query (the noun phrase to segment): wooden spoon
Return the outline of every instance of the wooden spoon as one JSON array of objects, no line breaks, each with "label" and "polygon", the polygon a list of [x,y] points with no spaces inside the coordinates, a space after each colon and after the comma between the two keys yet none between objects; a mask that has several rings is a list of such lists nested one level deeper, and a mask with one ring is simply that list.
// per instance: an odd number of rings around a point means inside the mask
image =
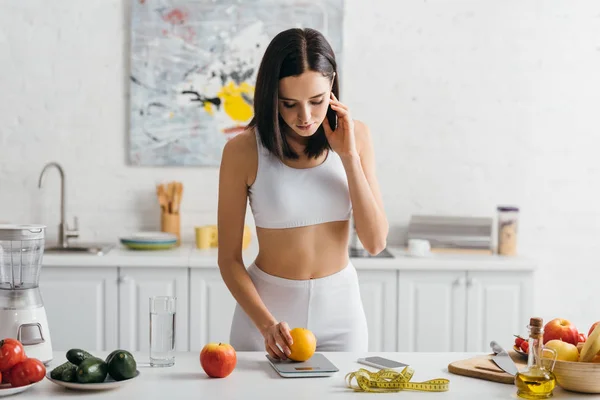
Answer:
[{"label": "wooden spoon", "polygon": [[161,209],[163,213],[167,212],[167,210],[168,206],[165,191],[164,193],[164,188],[162,184],[158,184],[156,188],[156,191],[158,199]]}]

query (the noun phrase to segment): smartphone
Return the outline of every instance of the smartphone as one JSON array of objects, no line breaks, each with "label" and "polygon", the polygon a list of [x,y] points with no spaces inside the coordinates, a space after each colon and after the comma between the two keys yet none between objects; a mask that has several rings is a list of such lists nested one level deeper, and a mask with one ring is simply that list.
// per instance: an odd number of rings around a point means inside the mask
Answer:
[{"label": "smartphone", "polygon": [[376,356],[372,356],[374,357],[370,357],[362,358],[358,359],[357,362],[362,364],[367,365],[381,369],[406,367],[409,364],[406,364],[392,360]]},{"label": "smartphone", "polygon": [[326,117],[332,130],[335,131],[337,127],[337,115],[335,111],[330,107],[332,106],[328,106],[328,111],[327,109]]}]

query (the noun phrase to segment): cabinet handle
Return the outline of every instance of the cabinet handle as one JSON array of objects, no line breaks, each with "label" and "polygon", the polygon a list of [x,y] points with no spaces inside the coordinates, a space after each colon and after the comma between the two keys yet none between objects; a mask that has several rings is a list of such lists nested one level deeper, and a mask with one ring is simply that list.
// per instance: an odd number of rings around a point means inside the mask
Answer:
[{"label": "cabinet handle", "polygon": [[454,282],[454,285],[457,286],[463,286],[465,283],[465,278],[463,277],[459,277],[461,278],[457,278]]},{"label": "cabinet handle", "polygon": [[473,278],[468,278],[467,281],[467,287],[470,287],[476,284],[477,282],[477,280]]}]

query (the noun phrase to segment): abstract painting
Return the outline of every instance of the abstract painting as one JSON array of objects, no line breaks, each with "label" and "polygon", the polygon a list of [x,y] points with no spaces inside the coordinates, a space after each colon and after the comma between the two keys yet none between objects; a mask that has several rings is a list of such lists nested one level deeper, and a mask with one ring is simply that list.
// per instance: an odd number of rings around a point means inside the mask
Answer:
[{"label": "abstract painting", "polygon": [[132,0],[129,141],[129,162],[133,165],[162,166],[219,166],[224,143],[244,130],[253,115],[253,98],[256,75],[263,54],[271,39],[281,31],[293,27],[317,29],[325,35],[336,53],[338,63],[342,56],[343,0]]}]

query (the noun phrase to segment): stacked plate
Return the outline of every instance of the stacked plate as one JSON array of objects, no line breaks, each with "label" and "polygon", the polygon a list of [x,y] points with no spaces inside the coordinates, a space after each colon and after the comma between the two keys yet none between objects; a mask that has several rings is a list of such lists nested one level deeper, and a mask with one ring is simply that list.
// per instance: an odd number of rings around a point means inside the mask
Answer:
[{"label": "stacked plate", "polygon": [[159,232],[140,232],[120,238],[121,243],[126,247],[130,249],[141,250],[160,250],[169,249],[177,245],[177,236],[171,233]]}]

